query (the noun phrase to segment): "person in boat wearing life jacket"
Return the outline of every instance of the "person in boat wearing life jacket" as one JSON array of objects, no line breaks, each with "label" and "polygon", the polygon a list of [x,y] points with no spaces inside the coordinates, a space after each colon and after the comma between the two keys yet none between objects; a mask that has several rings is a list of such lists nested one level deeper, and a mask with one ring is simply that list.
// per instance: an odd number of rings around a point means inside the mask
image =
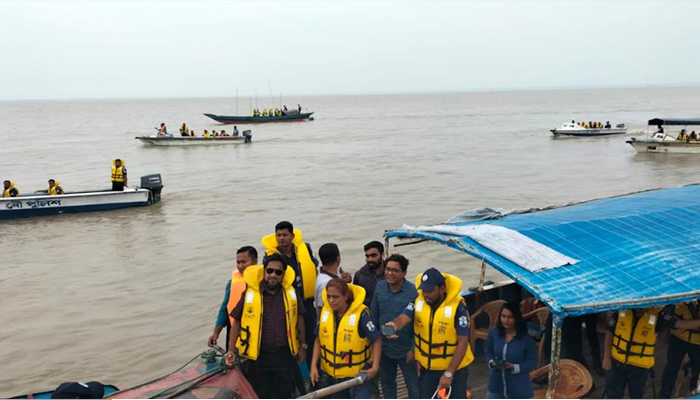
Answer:
[{"label": "person in boat wearing life jacket", "polygon": [[698,140],[698,136],[695,131],[692,131],[690,135],[689,136],[689,141],[696,141]]},{"label": "person in boat wearing life jacket", "polygon": [[[314,343],[310,375],[311,384],[321,381],[321,387],[326,387],[352,379],[360,373],[366,373],[368,378],[362,385],[334,394],[332,398],[371,399],[373,390],[372,380],[379,373],[382,339],[372,320],[368,308],[364,304],[365,290],[361,287],[347,283],[340,278],[333,278],[327,284],[322,294],[323,305],[318,326],[317,338]],[[319,374],[318,366],[319,359],[323,375]]]},{"label": "person in boat wearing life jacket", "polygon": [[48,184],[47,193],[50,195],[60,195],[65,194],[65,193],[64,189],[60,186],[60,182],[54,180],[54,179],[50,179],[48,180]]},{"label": "person in boat wearing life jacket", "polygon": [[262,114],[263,117],[268,117],[268,110],[265,108],[264,107]]},{"label": "person in boat wearing life jacket", "polygon": [[[294,270],[295,276],[294,286],[303,302],[306,311],[303,317],[306,326],[311,327],[306,332],[305,343],[313,343],[315,339],[314,329],[317,319],[314,304],[315,284],[317,276],[317,270],[318,262],[312,252],[310,244],[303,242],[303,236],[301,231],[297,229],[288,221],[282,221],[275,226],[275,232],[262,238],[261,242],[267,251],[263,261],[274,254],[279,254],[284,262]],[[308,347],[307,352],[307,360],[310,364],[312,348]]]},{"label": "person in boat wearing life jacket", "polygon": [[[668,348],[666,365],[663,372],[662,383],[660,398],[670,398],[674,395],[673,390],[675,386],[679,371],[687,353],[690,360],[691,374],[689,391],[695,390],[700,372],[700,302],[696,300],[694,301],[675,305],[674,310],[674,320],[671,328],[670,342]],[[680,397],[686,397],[685,392],[681,390]]]},{"label": "person in boat wearing life jacket", "polygon": [[678,141],[686,141],[687,137],[685,128],[684,130],[683,128],[678,135],[677,138]]},{"label": "person in boat wearing life jacket", "polygon": [[192,137],[196,137],[196,134],[194,130],[190,130],[190,136]]},{"label": "person in boat wearing life jacket", "polygon": [[217,316],[214,331],[207,341],[207,346],[212,347],[216,344],[222,330],[226,327],[226,347],[227,352],[230,336],[230,329],[233,324],[233,319],[230,314],[238,303],[246,287],[243,275],[247,268],[258,263],[258,251],[252,246],[243,246],[237,250],[236,261],[236,268],[232,272],[231,278],[226,285],[224,297]]},{"label": "person in boat wearing life jacket", "polygon": [[161,123],[160,128],[154,128],[158,130],[158,136],[168,136],[167,127],[166,129],[165,123]]},{"label": "person in boat wearing life jacket", "polygon": [[111,173],[112,191],[123,191],[127,185],[128,181],[127,175],[127,171],[123,161],[120,159],[114,159]]},{"label": "person in boat wearing life jacket", "polygon": [[205,129],[203,133],[203,137],[207,138],[211,137],[210,136],[209,132]]},{"label": "person in boat wearing life jacket", "polygon": [[186,137],[190,136],[189,131],[185,123],[183,123],[180,129],[181,136]]},{"label": "person in boat wearing life jacket", "polygon": [[[412,322],[414,327],[415,359],[420,364],[419,385],[420,398],[432,398],[435,393],[444,389],[451,390],[450,398],[465,398],[467,391],[467,366],[472,363],[474,357],[469,344],[469,316],[465,300],[460,296],[462,281],[457,277],[442,273],[433,267],[417,276],[418,296],[414,302],[408,304],[403,313],[385,325],[394,327],[397,332]],[[391,335],[387,339],[396,339],[398,335]]]},{"label": "person in boat wearing life jacket", "polygon": [[295,386],[295,376],[300,374],[298,363],[304,362],[308,346],[304,339],[306,327],[300,315],[304,313],[304,305],[293,286],[295,278],[294,270],[286,265],[279,254],[272,254],[260,265],[249,266],[244,273],[244,280],[247,286],[238,303],[230,314],[234,318],[225,362],[228,367],[233,366],[238,356],[246,358],[251,361],[248,379],[259,398],[293,398]]},{"label": "person in boat wearing life jacket", "polygon": [[655,347],[657,340],[657,334],[668,327],[673,327],[674,319],[671,307],[652,307],[647,309],[627,309],[616,312],[608,319],[602,367],[606,370],[606,388],[607,398],[616,399],[622,399],[627,386],[630,398],[643,398],[644,388],[649,372],[655,363]]},{"label": "person in boat wearing life jacket", "polygon": [[3,197],[7,198],[10,197],[18,197],[21,195],[20,194],[19,190],[15,187],[15,183],[11,181],[7,180],[4,181]]}]

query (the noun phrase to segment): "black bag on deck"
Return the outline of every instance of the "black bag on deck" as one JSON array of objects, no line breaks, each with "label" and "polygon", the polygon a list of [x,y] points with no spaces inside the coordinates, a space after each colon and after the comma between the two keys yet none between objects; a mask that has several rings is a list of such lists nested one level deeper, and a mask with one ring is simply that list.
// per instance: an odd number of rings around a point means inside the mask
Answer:
[{"label": "black bag on deck", "polygon": [[104,385],[98,382],[92,381],[87,383],[77,382],[68,382],[60,384],[56,390],[52,393],[51,399],[101,399],[104,395]]}]

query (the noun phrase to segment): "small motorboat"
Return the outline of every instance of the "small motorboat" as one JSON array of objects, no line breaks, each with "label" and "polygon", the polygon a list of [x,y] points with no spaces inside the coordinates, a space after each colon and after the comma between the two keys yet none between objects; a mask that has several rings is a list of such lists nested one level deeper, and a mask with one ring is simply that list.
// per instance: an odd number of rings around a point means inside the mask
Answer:
[{"label": "small motorboat", "polygon": [[632,146],[637,152],[644,153],[665,153],[688,154],[700,154],[700,141],[697,136],[693,137],[686,134],[686,130],[682,129],[681,134],[675,138],[665,133],[665,129],[669,126],[684,126],[684,127],[696,125],[700,126],[700,119],[666,119],[656,118],[648,121],[648,126],[658,126],[660,129],[653,133],[650,138],[642,139],[632,138],[625,142]]},{"label": "small motorboat", "polygon": [[23,195],[15,197],[0,198],[0,220],[6,220],[18,218],[95,211],[100,211],[148,205],[160,202],[163,185],[160,173],[141,177],[141,186],[136,188],[126,188],[122,191],[113,191],[108,189],[91,191],[69,192],[59,195],[37,194]]},{"label": "small motorboat", "polygon": [[172,136],[140,136],[134,137],[143,143],[148,145],[161,146],[178,146],[211,145],[250,143],[252,142],[252,134],[250,130],[244,130],[240,136],[222,136],[210,137]]},{"label": "small motorboat", "polygon": [[627,130],[626,129],[625,124],[617,124],[615,128],[610,127],[608,128],[603,127],[599,128],[588,128],[575,123],[573,121],[570,123],[564,123],[561,127],[550,130],[550,132],[556,136],[560,135],[581,137],[600,136],[605,136],[621,134],[626,134]]}]

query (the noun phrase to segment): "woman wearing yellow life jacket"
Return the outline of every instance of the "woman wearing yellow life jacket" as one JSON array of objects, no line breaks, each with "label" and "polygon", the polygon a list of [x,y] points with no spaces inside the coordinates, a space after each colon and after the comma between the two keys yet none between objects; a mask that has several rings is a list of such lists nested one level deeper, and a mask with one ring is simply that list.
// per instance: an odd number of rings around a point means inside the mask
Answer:
[{"label": "woman wearing yellow life jacket", "polygon": [[339,383],[353,378],[361,372],[367,374],[368,378],[362,385],[332,395],[332,398],[372,399],[372,386],[371,380],[378,374],[381,355],[381,336],[372,321],[367,308],[364,304],[365,292],[362,287],[347,283],[339,278],[333,278],[327,285],[323,292],[324,305],[321,312],[317,335],[318,336],[314,343],[310,374],[311,383],[316,384],[321,378],[317,366],[320,359],[324,380],[323,387]]}]

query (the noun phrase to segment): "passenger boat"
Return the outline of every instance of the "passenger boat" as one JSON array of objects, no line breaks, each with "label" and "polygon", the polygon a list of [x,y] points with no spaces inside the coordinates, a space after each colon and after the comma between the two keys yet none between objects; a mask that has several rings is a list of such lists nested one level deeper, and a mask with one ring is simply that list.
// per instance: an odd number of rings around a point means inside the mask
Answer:
[{"label": "passenger boat", "polygon": [[617,124],[615,128],[586,128],[574,123],[564,123],[561,127],[550,130],[555,136],[560,135],[583,137],[598,136],[605,136],[623,134],[627,132],[625,124]]},{"label": "passenger boat", "polygon": [[245,124],[250,123],[252,124],[278,122],[295,122],[307,120],[313,120],[312,116],[313,112],[305,113],[301,113],[289,110],[285,114],[277,116],[232,116],[218,115],[205,113],[204,115],[222,124]]},{"label": "passenger boat", "polygon": [[250,130],[243,130],[241,136],[194,137],[186,136],[138,136],[134,138],[147,145],[160,146],[191,146],[216,145],[250,143],[252,142],[252,135]]},{"label": "passenger boat", "polygon": [[652,134],[651,138],[641,139],[633,138],[627,141],[637,152],[656,153],[698,154],[700,154],[700,141],[696,140],[693,141],[689,140],[683,141],[673,137],[666,133],[669,126],[681,126],[685,127],[692,126],[700,126],[700,119],[668,119],[656,118],[648,121],[648,126],[658,126],[660,129]]},{"label": "passenger boat", "polygon": [[[700,299],[700,247],[689,245],[700,241],[700,184],[652,190],[563,206],[529,210],[505,215],[497,213],[474,218],[475,212],[439,225],[403,227],[385,232],[386,249],[394,239],[404,240],[399,246],[430,242],[442,244],[481,260],[481,278],[478,286],[463,293],[469,308],[476,307],[477,311],[473,313],[470,337],[472,344],[485,338],[485,332],[496,324],[495,317],[503,300],[520,301],[524,289],[546,307],[536,310],[541,325],[552,316],[551,364],[543,367],[549,374],[546,398],[602,398],[604,379],[598,376],[595,389],[592,375],[585,367],[574,361],[561,359],[560,348],[564,318],[595,314],[605,320],[604,314],[638,308],[661,307]],[[490,295],[483,279],[488,264],[511,279]],[[655,382],[659,382],[665,362],[661,360],[666,346],[662,340],[658,340],[656,346]],[[478,388],[474,385],[477,368],[469,368],[470,391],[477,397],[485,394],[485,388]],[[479,327],[478,318],[490,316],[485,326]],[[532,371],[530,377],[542,376],[543,370]],[[681,370],[677,380],[689,382]],[[544,398],[545,393],[535,390],[535,398]],[[544,343],[540,341],[539,348],[541,364]],[[696,395],[682,391],[679,396]],[[659,398],[648,392],[648,397]]]},{"label": "passenger boat", "polygon": [[141,177],[141,186],[133,189],[127,188],[122,191],[100,190],[76,192],[67,192],[61,195],[33,194],[16,197],[0,198],[0,220],[6,220],[18,218],[95,211],[100,211],[148,205],[159,202],[161,198],[162,182],[160,173]]}]

